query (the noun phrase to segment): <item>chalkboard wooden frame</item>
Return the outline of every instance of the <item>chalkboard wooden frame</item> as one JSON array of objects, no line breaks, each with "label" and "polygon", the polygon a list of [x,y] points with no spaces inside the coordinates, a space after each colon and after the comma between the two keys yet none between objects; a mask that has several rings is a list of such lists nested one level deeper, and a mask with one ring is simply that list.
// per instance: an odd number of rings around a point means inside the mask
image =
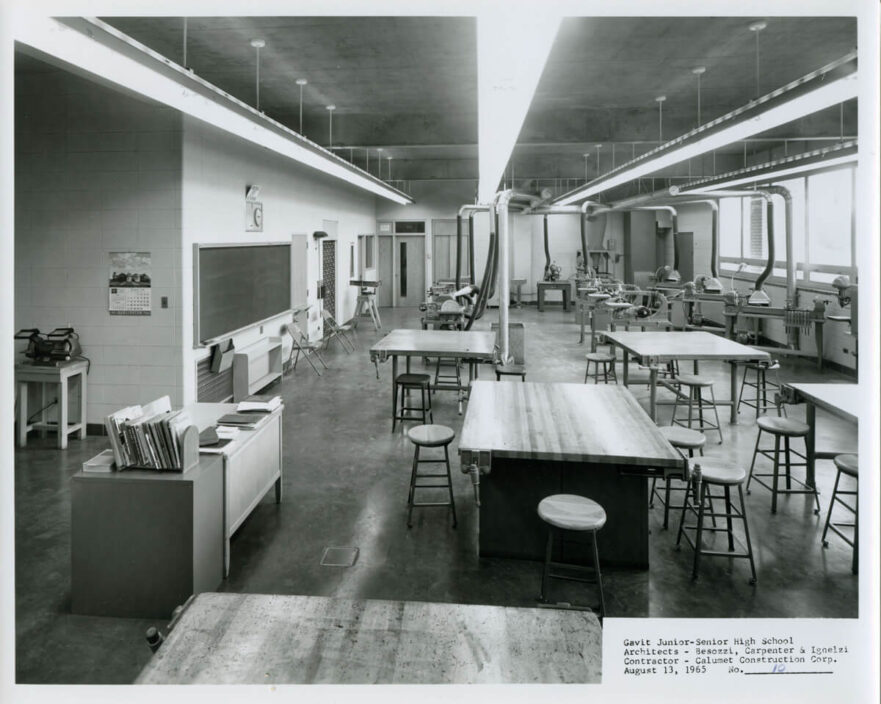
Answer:
[{"label": "chalkboard wooden frame", "polygon": [[[204,348],[231,338],[236,334],[243,331],[260,325],[270,320],[292,312],[293,307],[290,303],[292,299],[293,273],[293,248],[290,241],[272,241],[266,242],[198,243],[193,244],[193,326],[194,332],[193,345],[194,349]],[[206,249],[256,248],[259,247],[287,247],[289,260],[289,306],[267,317],[250,322],[235,329],[227,331],[212,338],[201,339],[200,324],[201,312],[200,289],[200,270],[201,250]]]}]

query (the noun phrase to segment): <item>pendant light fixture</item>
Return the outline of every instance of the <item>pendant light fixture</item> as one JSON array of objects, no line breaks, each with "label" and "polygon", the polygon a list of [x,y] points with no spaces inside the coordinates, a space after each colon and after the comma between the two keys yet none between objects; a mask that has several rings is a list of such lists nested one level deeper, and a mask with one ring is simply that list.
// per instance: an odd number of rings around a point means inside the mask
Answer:
[{"label": "pendant light fixture", "polygon": [[303,93],[304,87],[308,84],[308,80],[304,78],[299,78],[296,80],[296,84],[299,88],[299,131],[302,136],[303,133]]},{"label": "pendant light fixture", "polygon": [[265,45],[265,40],[257,38],[250,41],[250,45],[256,49],[256,78],[255,82],[256,92],[256,104],[255,106],[257,110],[262,112],[260,109],[260,51]]}]

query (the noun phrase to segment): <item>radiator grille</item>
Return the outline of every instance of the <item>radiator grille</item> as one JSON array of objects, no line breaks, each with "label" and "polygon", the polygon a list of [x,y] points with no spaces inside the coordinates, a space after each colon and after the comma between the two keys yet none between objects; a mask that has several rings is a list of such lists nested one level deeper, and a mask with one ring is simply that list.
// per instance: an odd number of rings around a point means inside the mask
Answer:
[{"label": "radiator grille", "polygon": [[233,395],[233,375],[231,366],[224,371],[215,374],[210,371],[211,362],[210,356],[197,363],[197,401],[202,402],[223,402],[231,399]]}]

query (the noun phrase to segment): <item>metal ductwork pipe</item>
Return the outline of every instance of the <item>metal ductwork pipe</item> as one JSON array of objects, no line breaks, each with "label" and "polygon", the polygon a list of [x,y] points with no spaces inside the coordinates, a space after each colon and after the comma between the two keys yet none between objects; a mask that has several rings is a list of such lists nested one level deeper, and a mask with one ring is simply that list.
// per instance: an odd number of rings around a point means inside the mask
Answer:
[{"label": "metal ductwork pipe", "polygon": [[770,193],[763,189],[752,192],[765,199],[766,205],[767,255],[766,266],[755,282],[753,291],[748,300],[749,305],[770,305],[770,299],[763,290],[764,281],[772,274],[775,254],[774,247],[773,204]]},{"label": "metal ductwork pipe", "polygon": [[474,246],[474,213],[472,212],[469,216],[468,223],[469,231],[468,252],[469,272],[472,284],[476,284],[476,276],[474,267],[475,263]]},{"label": "metal ductwork pipe", "polygon": [[462,234],[462,218],[461,214],[457,214],[456,223],[456,253],[455,276],[455,289],[458,291],[461,287],[461,262],[462,256],[461,252]]},{"label": "metal ductwork pipe", "polygon": [[796,268],[793,249],[794,245],[792,226],[793,217],[792,206],[792,197],[790,192],[787,188],[777,185],[764,187],[764,191],[773,195],[779,195],[784,199],[785,213],[785,242],[786,264],[786,303],[788,307],[795,307],[797,303]]},{"label": "metal ductwork pipe", "polygon": [[670,267],[670,251],[672,248],[672,267],[666,276],[666,282],[678,283],[681,278],[678,270],[679,266],[679,251],[677,239],[678,229],[678,213],[675,207],[667,205],[660,205],[656,206],[644,206],[632,208],[636,210],[665,210],[671,213],[672,219],[672,225],[665,249],[665,267]]},{"label": "metal ductwork pipe", "polygon": [[510,358],[508,319],[508,309],[510,297],[510,264],[509,260],[510,244],[509,219],[509,204],[517,201],[521,202],[526,201],[528,205],[534,208],[541,200],[537,197],[515,192],[510,189],[496,194],[495,200],[496,212],[499,219],[498,232],[498,247],[499,273],[498,277],[499,293],[499,318],[500,356],[502,363],[508,363]]}]

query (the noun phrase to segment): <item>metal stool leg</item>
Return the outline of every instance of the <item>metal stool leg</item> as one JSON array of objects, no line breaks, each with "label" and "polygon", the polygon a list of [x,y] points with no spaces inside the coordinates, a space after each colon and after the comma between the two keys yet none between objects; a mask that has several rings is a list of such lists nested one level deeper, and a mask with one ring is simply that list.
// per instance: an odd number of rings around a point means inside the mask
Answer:
[{"label": "metal stool leg", "polygon": [[761,427],[758,432],[755,446],[750,467],[748,478],[746,486],[746,493],[749,494],[750,492],[749,487],[752,480],[753,476],[754,467],[758,452],[760,439],[762,434]]},{"label": "metal stool leg", "polygon": [[540,601],[543,603],[547,603],[547,589],[550,571],[550,565],[552,553],[553,539],[553,528],[548,525],[548,535],[545,554],[545,559],[541,586]]},{"label": "metal stool leg", "polygon": [[453,527],[457,528],[457,521],[455,505],[454,501],[450,465],[448,453],[448,446],[444,444],[444,451],[446,467],[450,504],[453,518]]},{"label": "metal stool leg", "polygon": [[756,585],[757,580],[753,552],[749,531],[748,524],[746,503],[744,497],[742,485],[738,485],[738,491],[740,503],[740,510],[743,522],[746,544],[751,571],[751,576],[750,584]]},{"label": "metal stool leg", "polygon": [[775,435],[774,461],[773,466],[773,477],[772,500],[772,506],[771,510],[772,514],[776,514],[777,508],[779,469],[780,439],[780,435]]},{"label": "metal stool leg", "polygon": [[604,597],[597,542],[597,533],[595,530],[591,532],[592,536],[593,558],[597,584],[600,601],[599,618],[603,620],[605,613],[605,606]]},{"label": "metal stool leg", "polygon": [[415,494],[415,488],[419,458],[419,446],[416,444],[414,455],[410,484],[408,499],[408,510],[407,527],[412,528],[412,511],[414,506]]},{"label": "metal stool leg", "polygon": [[824,548],[828,546],[828,541],[825,539],[829,528],[830,521],[837,495],[842,472],[838,469],[829,506],[823,532],[821,538],[821,542]]}]

